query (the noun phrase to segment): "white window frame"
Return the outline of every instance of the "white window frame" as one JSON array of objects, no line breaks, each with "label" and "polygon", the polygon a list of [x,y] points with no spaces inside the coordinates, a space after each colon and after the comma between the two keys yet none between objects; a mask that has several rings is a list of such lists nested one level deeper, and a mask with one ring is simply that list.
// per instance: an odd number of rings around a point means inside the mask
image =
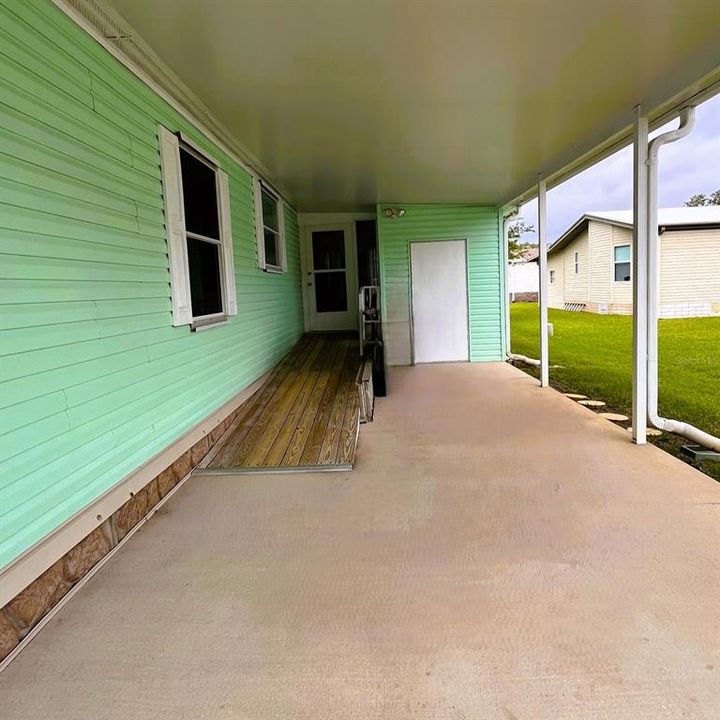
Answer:
[{"label": "white window frame", "polygon": [[[287,272],[286,238],[285,230],[284,202],[276,193],[259,179],[254,178],[254,199],[256,226],[256,236],[258,267],[265,272],[279,274]],[[262,197],[263,191],[277,202],[278,231],[278,251],[279,265],[274,265],[267,263],[265,255],[265,226],[263,220]],[[276,231],[272,228],[266,228],[273,232]]]},{"label": "white window frame", "polygon": [[556,270],[553,269],[549,270],[549,283],[551,284],[555,284],[555,271]]},{"label": "white window frame", "polygon": [[[179,136],[160,125],[158,131],[160,153],[166,230],[170,270],[172,311],[172,325],[177,326],[189,325],[194,330],[225,322],[229,316],[237,315],[237,306],[234,267],[228,177],[224,170],[199,147],[183,135]],[[185,224],[184,202],[180,158],[181,142],[184,150],[191,153],[214,171],[216,180],[216,193],[218,204],[219,239],[209,238],[187,231]],[[219,245],[222,306],[222,312],[201,316],[193,316],[192,309],[187,243],[188,236]]]},{"label": "white window frame", "polygon": [[[627,283],[632,282],[632,275],[633,271],[632,260],[632,246],[628,243],[622,243],[613,246],[613,248],[612,281],[618,283]],[[630,269],[630,276],[629,280],[616,280],[616,268],[617,264],[628,264]],[[630,257],[628,261],[616,261],[616,248],[626,247],[630,249]]]},{"label": "white window frame", "polygon": [[575,251],[574,254],[574,274],[579,274],[579,251]]}]

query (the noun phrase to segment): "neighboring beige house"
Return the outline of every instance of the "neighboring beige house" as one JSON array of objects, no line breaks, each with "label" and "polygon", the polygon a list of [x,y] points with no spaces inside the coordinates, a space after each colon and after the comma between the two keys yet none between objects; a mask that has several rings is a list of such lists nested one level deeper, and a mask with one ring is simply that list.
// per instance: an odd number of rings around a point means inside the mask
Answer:
[{"label": "neighboring beige house", "polygon": [[[613,314],[632,314],[632,211],[587,212],[553,243],[548,252],[549,288],[549,307]],[[660,242],[660,317],[691,317],[720,315],[720,206],[661,208],[658,218]]]}]

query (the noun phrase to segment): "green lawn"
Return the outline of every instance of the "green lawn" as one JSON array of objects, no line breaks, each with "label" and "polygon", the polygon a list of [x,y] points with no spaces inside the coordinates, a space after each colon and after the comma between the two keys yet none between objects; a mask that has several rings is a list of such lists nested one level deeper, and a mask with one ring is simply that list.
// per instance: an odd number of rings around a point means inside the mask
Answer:
[{"label": "green lawn", "polygon": [[[554,326],[554,334],[550,339],[551,383],[564,390],[573,390],[607,402],[609,407],[629,414],[631,403],[632,366],[632,318],[628,316],[604,315],[550,309],[549,320]],[[720,435],[720,317],[667,320],[659,322],[659,407],[661,415],[689,422],[715,435]],[[511,351],[533,357],[539,357],[538,310],[536,303],[516,303],[511,306]],[[703,463],[702,470],[720,480],[720,463]],[[664,437],[657,443],[674,452],[683,443]]]}]

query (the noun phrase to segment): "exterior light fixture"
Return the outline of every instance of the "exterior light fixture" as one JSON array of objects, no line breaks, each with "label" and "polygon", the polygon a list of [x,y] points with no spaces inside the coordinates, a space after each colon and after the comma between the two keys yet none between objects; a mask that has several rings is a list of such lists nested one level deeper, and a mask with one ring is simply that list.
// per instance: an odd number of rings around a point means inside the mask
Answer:
[{"label": "exterior light fixture", "polygon": [[405,208],[388,208],[384,210],[384,216],[389,219],[394,219],[405,216]]}]

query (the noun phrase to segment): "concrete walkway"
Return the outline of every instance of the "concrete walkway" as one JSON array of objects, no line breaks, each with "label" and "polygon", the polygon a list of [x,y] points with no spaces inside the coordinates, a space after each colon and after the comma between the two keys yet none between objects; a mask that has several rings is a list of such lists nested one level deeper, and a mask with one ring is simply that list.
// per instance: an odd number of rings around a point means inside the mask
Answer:
[{"label": "concrete walkway", "polygon": [[75,597],[0,677],[1,719],[141,719],[424,720],[717,719],[720,715],[720,485],[653,447],[633,447],[628,434],[505,364],[425,366],[392,371],[389,397],[378,401],[375,423],[363,428],[355,471],[349,474],[193,478]]}]

